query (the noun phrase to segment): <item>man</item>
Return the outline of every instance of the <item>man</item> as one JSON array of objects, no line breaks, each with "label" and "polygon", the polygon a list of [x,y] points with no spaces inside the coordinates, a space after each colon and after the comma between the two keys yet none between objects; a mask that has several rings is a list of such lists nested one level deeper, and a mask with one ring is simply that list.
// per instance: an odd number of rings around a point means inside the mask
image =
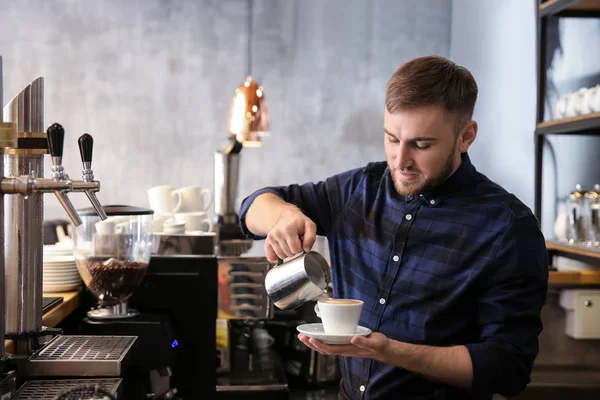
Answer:
[{"label": "man", "polygon": [[349,345],[328,345],[302,335],[298,336],[306,345],[324,354],[343,356],[340,398],[363,399],[491,399],[494,393],[514,395],[526,388],[538,349],[538,336],[542,329],[540,315],[547,289],[548,263],[544,239],[530,210],[514,196],[477,171],[466,153],[477,136],[477,123],[471,119],[478,92],[476,81],[468,70],[441,57],[432,56],[415,59],[401,66],[392,76],[387,84],[384,115],[384,137],[387,162],[378,162],[331,177],[322,182],[261,189],[243,201],[240,212],[242,229],[255,239],[266,238],[265,250],[268,260],[287,257],[311,249],[317,234],[327,236],[330,244],[334,297],[364,300],[360,323],[375,332],[367,337],[354,337]]}]

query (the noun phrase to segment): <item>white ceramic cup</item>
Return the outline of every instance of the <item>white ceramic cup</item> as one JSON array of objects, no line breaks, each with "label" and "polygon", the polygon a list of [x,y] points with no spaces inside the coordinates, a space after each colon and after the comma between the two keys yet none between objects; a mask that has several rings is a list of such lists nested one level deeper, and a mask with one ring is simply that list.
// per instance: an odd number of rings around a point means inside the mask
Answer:
[{"label": "white ceramic cup", "polygon": [[185,212],[181,213],[175,213],[174,216],[175,221],[181,222],[185,222],[186,231],[191,232],[208,232],[212,231],[213,225],[212,221],[207,216],[206,212]]},{"label": "white ceramic cup", "polygon": [[153,232],[157,233],[163,231],[163,226],[165,221],[173,216],[170,215],[172,214],[155,214],[153,215],[152,226]]},{"label": "white ceramic cup", "polygon": [[600,113],[600,84],[591,89],[590,91],[593,96],[589,96],[588,101],[588,107],[591,111],[593,113]]},{"label": "white ceramic cup", "polygon": [[558,119],[565,118],[567,112],[568,102],[569,101],[568,96],[565,95],[560,98],[557,102],[555,108],[555,118]]},{"label": "white ceramic cup", "polygon": [[174,191],[181,197],[181,204],[179,208],[176,212],[188,212],[207,211],[212,204],[212,191],[209,189],[196,186],[190,186],[177,189]]},{"label": "white ceramic cup", "polygon": [[116,231],[118,225],[123,223],[129,221],[129,217],[125,216],[111,216],[105,220],[95,223],[96,230],[98,234],[103,235],[109,235],[117,233]]},{"label": "white ceramic cup", "polygon": [[327,334],[355,334],[357,328],[364,303],[360,300],[348,299],[324,299],[318,301],[315,307],[315,312],[322,321],[324,332]]},{"label": "white ceramic cup", "polygon": [[171,185],[162,185],[153,187],[148,190],[148,196],[150,207],[156,213],[171,213],[180,211],[182,202],[181,194],[175,191]]},{"label": "white ceramic cup", "polygon": [[183,221],[176,221],[173,219],[167,219],[163,224],[163,232],[173,234],[184,234],[186,229],[186,223]]},{"label": "white ceramic cup", "polygon": [[103,235],[109,235],[114,234],[115,230],[115,225],[114,221],[110,220],[110,218],[105,219],[107,220],[100,221],[96,223],[95,222],[95,227],[98,234]]}]

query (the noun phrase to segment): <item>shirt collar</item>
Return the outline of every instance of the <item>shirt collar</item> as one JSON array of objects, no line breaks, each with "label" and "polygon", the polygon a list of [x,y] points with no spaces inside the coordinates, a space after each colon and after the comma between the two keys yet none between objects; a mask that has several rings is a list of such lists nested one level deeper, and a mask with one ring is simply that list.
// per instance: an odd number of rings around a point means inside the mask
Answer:
[{"label": "shirt collar", "polygon": [[467,153],[462,153],[461,156],[462,162],[454,173],[442,183],[435,187],[419,195],[415,196],[404,197],[405,201],[409,202],[417,198],[421,198],[427,204],[432,207],[434,207],[441,203],[445,199],[471,183],[475,169],[470,160],[470,158]]}]

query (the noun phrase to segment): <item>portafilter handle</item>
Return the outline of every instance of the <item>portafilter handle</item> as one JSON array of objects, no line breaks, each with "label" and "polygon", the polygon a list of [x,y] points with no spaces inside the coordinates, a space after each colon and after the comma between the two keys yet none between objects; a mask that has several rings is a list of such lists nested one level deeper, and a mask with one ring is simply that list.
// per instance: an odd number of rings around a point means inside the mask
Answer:
[{"label": "portafilter handle", "polygon": [[[62,161],[65,131],[61,124],[53,123],[47,129],[47,138],[49,151],[52,158],[52,171],[51,175],[53,180],[58,181],[69,181],[68,175],[64,173],[64,169],[62,165]],[[75,226],[80,226],[82,222],[77,212],[64,191],[54,191],[55,194]]]},{"label": "portafilter handle", "polygon": [[[78,141],[81,158],[83,166],[82,179],[85,182],[94,182],[94,176],[93,171],[91,168],[93,149],[93,138],[89,133],[85,133],[79,137]],[[107,220],[107,216],[102,206],[93,191],[86,190],[85,193],[99,217],[103,220]]]}]

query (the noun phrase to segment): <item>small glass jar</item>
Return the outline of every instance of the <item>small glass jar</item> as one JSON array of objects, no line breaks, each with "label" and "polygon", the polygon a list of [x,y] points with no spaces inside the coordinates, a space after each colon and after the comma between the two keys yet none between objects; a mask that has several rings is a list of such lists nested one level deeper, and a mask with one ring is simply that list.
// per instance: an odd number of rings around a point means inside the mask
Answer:
[{"label": "small glass jar", "polygon": [[600,245],[600,184],[595,184],[593,190],[586,192],[585,197],[586,219],[585,223],[586,239],[587,244],[591,246],[596,246]]},{"label": "small glass jar", "polygon": [[584,243],[586,239],[585,236],[584,224],[585,220],[584,215],[586,211],[585,206],[585,192],[581,185],[577,184],[575,190],[569,193],[567,197],[566,207],[567,213],[566,242],[573,244],[577,243],[579,244]]}]

